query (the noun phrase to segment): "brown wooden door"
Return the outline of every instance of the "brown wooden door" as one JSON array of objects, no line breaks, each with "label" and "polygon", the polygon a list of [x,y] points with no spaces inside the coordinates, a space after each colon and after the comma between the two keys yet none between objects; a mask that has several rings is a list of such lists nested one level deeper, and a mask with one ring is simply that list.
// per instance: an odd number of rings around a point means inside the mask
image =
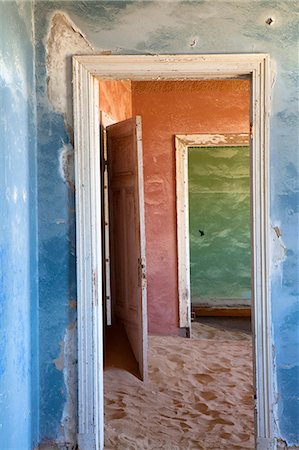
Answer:
[{"label": "brown wooden door", "polygon": [[108,149],[109,197],[110,222],[111,282],[113,313],[123,324],[139,367],[141,379],[145,380],[147,376],[147,307],[146,284],[145,238],[144,217],[143,170],[141,126],[141,118],[139,116],[112,125],[107,127]]}]

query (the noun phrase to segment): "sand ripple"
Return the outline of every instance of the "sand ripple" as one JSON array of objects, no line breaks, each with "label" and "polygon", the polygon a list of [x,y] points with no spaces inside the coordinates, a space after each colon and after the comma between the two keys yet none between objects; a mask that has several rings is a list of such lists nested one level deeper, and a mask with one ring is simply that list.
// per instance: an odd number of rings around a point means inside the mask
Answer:
[{"label": "sand ripple", "polygon": [[143,383],[128,372],[118,369],[105,370],[105,449],[114,450],[118,449],[129,450],[173,450],[200,449],[215,450],[254,449],[254,428],[252,392],[252,360],[251,337],[244,332],[222,330],[206,325],[194,323],[192,340],[177,337],[149,336],[149,383]]}]

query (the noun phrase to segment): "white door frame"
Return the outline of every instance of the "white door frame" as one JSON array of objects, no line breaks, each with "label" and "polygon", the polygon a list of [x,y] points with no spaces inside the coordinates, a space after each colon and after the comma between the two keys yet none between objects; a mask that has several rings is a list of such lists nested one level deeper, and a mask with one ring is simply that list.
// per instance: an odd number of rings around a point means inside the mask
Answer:
[{"label": "white door frame", "polygon": [[209,147],[214,148],[216,147],[249,146],[249,136],[247,133],[231,134],[221,134],[197,134],[175,135],[176,173],[176,196],[177,218],[177,241],[178,263],[178,288],[179,310],[179,327],[191,329],[191,308],[190,275],[190,249],[189,226],[189,202],[188,179],[188,151],[189,147]]},{"label": "white door frame", "polygon": [[103,153],[104,165],[106,165],[102,168],[103,178],[103,182],[102,186],[104,186],[103,200],[104,204],[103,213],[104,217],[103,220],[105,232],[104,245],[104,261],[105,267],[104,271],[105,275],[105,291],[106,299],[105,297],[106,311],[106,325],[111,327],[112,323],[112,309],[111,288],[110,245],[109,237],[110,231],[109,204],[108,186],[109,184],[108,165],[107,133],[107,127],[111,125],[116,123],[116,120],[108,115],[108,114],[100,110],[100,124],[102,128],[102,141]]},{"label": "white door frame", "polygon": [[268,54],[233,54],[229,55],[93,55],[73,57],[74,116],[76,202],[78,313],[78,444],[80,450],[101,450],[104,446],[103,377],[102,285],[101,229],[100,155],[98,79],[160,80],[175,79],[213,79],[236,78],[243,76],[251,76],[251,99],[253,136],[252,141],[252,209],[253,275],[255,354],[256,406],[256,436],[258,449],[275,449],[273,408],[274,404],[273,395],[270,304],[269,279],[269,189],[268,162],[269,149],[270,62]]}]

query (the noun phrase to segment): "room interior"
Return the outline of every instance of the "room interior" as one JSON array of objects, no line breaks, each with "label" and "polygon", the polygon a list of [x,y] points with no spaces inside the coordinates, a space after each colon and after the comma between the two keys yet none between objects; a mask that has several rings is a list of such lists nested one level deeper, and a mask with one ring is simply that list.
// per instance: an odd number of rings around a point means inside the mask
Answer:
[{"label": "room interior", "polygon": [[[237,80],[183,81],[159,81],[99,80],[99,101],[101,110],[104,114],[103,141],[109,133],[106,123],[115,123],[127,120],[136,115],[141,117],[142,132],[147,274],[147,298],[149,341],[149,383],[163,391],[163,375],[172,373],[166,363],[164,373],[156,377],[152,354],[156,356],[163,342],[166,362],[174,357],[168,349],[170,336],[186,337],[185,331],[179,328],[176,223],[175,134],[215,133],[249,133],[249,112],[250,82],[246,79]],[[239,347],[230,364],[236,369],[229,377],[239,376],[238,369],[246,373],[243,383],[247,391],[241,402],[235,398],[235,412],[233,394],[230,401],[230,414],[241,416],[247,424],[238,423],[243,448],[252,448],[253,431],[252,351],[251,340],[250,221],[250,159],[249,144],[233,147],[189,147],[189,198],[191,266],[192,337],[190,341],[195,354],[199,350],[198,358],[208,360],[209,356],[202,352],[201,345],[208,342],[210,346],[234,344]],[[105,328],[105,370],[106,401],[105,405],[107,446],[118,441],[111,430],[115,429],[129,439],[138,439],[138,433],[127,415],[142,415],[139,402],[135,394],[135,412],[122,408],[117,393],[119,389],[127,399],[137,389],[142,391],[143,398],[148,398],[147,384],[139,385],[140,372],[125,329],[113,308],[113,288],[109,289],[109,300],[112,304],[112,325]],[[217,392],[203,392],[201,407],[191,405],[189,415],[209,410],[209,398],[217,399]],[[223,429],[218,437],[225,436],[226,420],[217,418],[213,409],[209,413]],[[202,379],[211,376],[201,368],[202,360],[196,368],[192,362],[188,361],[195,371],[202,372]],[[190,427],[198,432],[205,425],[196,419]],[[214,368],[216,379],[220,372],[231,372],[225,365]],[[171,433],[173,408],[169,412],[167,427]],[[225,382],[218,379],[214,387],[221,392]],[[201,249],[199,237],[207,234],[208,238]],[[237,403],[241,404],[244,399],[243,412],[236,407]],[[188,374],[184,389],[190,389]],[[188,345],[187,341],[179,341],[177,351],[181,345]],[[113,240],[113,229],[109,228],[109,238]],[[190,439],[189,434],[185,434],[185,440]],[[112,276],[107,280],[113,284]],[[195,397],[197,389],[193,387]]]}]

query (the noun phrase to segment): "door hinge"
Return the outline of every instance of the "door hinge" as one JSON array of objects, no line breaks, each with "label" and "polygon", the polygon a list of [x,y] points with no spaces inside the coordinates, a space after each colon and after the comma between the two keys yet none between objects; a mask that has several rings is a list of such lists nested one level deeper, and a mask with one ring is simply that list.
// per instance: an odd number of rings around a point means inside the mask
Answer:
[{"label": "door hinge", "polygon": [[144,280],[146,280],[145,264],[143,263],[142,258],[138,258],[138,287],[141,287]]},{"label": "door hinge", "polygon": [[142,259],[138,258],[138,287],[141,287],[142,279],[142,267],[141,260]]},{"label": "door hinge", "polygon": [[253,139],[253,125],[254,124],[250,123],[250,139]]}]

